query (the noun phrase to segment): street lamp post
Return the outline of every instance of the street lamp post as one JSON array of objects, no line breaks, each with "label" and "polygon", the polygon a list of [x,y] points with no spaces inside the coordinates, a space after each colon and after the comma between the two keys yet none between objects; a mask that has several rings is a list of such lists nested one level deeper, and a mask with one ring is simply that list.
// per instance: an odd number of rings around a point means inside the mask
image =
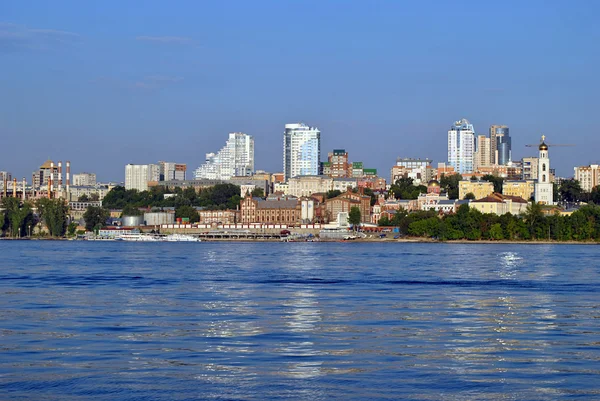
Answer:
[{"label": "street lamp post", "polygon": [[31,225],[29,225],[28,228],[28,236],[30,239],[31,235]]}]

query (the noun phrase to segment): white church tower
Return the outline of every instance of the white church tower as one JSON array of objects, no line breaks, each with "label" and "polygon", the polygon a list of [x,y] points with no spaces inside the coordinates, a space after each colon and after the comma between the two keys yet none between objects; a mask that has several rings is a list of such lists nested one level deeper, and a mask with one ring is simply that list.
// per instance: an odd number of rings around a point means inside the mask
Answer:
[{"label": "white church tower", "polygon": [[550,181],[550,162],[548,152],[548,146],[545,142],[545,136],[542,135],[539,147],[538,172],[538,178],[535,184],[534,198],[536,203],[550,205],[554,205],[553,194],[553,185]]}]

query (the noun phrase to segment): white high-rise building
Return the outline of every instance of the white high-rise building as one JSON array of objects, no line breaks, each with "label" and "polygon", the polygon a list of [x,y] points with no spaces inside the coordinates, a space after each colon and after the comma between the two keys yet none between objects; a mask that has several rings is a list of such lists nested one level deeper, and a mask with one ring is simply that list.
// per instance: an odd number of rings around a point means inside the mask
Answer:
[{"label": "white high-rise building", "polygon": [[138,165],[129,164],[125,166],[125,186],[126,190],[133,189],[140,191],[147,191],[149,187],[148,182],[158,182],[160,179],[160,166],[156,164]]},{"label": "white high-rise building", "polygon": [[286,181],[293,177],[307,175],[319,175],[320,153],[320,132],[317,128],[301,123],[295,124],[286,124],[285,128],[283,146],[283,157],[284,177]]},{"label": "white high-rise building", "polygon": [[467,120],[463,118],[462,120],[456,121],[448,132],[448,161],[450,165],[454,167],[455,171],[460,174],[473,172],[473,168],[475,145],[475,133],[472,124]]},{"label": "white high-rise building", "polygon": [[550,162],[548,152],[548,146],[545,142],[545,136],[542,135],[539,147],[538,170],[538,178],[535,184],[534,191],[534,199],[536,203],[540,203],[548,205],[554,205],[553,194],[553,185],[551,181],[550,166]]},{"label": "white high-rise building", "polygon": [[196,179],[204,179],[227,180],[235,176],[251,176],[254,171],[254,140],[252,136],[242,133],[230,133],[225,146],[217,153],[207,153],[205,163],[195,170],[194,174]]}]

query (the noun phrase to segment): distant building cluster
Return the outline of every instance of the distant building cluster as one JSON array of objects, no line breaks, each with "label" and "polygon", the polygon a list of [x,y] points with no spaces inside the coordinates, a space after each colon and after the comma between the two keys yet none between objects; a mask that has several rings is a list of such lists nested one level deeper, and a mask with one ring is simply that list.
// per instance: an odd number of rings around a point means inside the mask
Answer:
[{"label": "distant building cluster", "polygon": [[[149,164],[129,164],[125,166],[124,187],[128,190],[146,191],[156,186],[166,188],[169,197],[179,188],[192,188],[198,192],[218,184],[234,184],[240,187],[241,202],[235,210],[216,211],[200,210],[200,221],[206,224],[262,223],[267,224],[307,224],[340,220],[338,216],[346,216],[354,207],[359,208],[363,224],[375,224],[383,218],[393,219],[395,213],[421,210],[439,213],[454,213],[464,203],[484,213],[522,213],[530,200],[549,205],[555,205],[553,186],[555,175],[550,163],[549,146],[543,137],[537,147],[538,155],[513,160],[510,132],[507,125],[490,125],[488,135],[478,135],[473,125],[464,118],[453,123],[447,133],[447,160],[436,163],[428,157],[398,157],[390,169],[388,180],[360,161],[352,160],[346,149],[337,147],[328,152],[326,160],[321,161],[321,131],[316,127],[301,123],[286,124],[283,129],[282,172],[255,171],[255,148],[253,136],[240,132],[229,133],[222,148],[213,153],[208,153],[188,180],[186,163],[161,161]],[[0,197],[14,196],[24,199],[62,198],[68,201],[73,215],[81,215],[88,206],[101,206],[104,198],[116,184],[98,182],[96,173],[84,172],[71,174],[71,162],[47,160],[33,173],[29,184],[25,179],[18,181],[9,171],[0,171]],[[574,167],[574,178],[580,183],[582,191],[589,192],[600,184],[600,168],[598,164]],[[398,199],[393,189],[406,184],[418,186],[420,192],[411,199]],[[454,200],[441,183],[449,176],[458,180]],[[174,217],[147,215],[148,221],[172,221]],[[488,176],[502,178],[501,187]]]}]

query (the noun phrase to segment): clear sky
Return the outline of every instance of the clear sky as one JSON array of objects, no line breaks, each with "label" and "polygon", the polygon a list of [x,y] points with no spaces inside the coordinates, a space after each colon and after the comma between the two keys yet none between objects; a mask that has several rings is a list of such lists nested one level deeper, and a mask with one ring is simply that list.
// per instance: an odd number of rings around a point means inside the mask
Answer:
[{"label": "clear sky", "polygon": [[25,1],[0,1],[0,169],[30,179],[31,173],[48,158],[72,161],[73,172],[96,172],[100,180],[123,181],[126,163],[152,163],[160,160],[186,162],[190,171],[203,162],[205,153],[222,148],[229,132],[241,131],[255,136],[256,169],[282,171],[282,136],[285,123],[304,122],[321,130],[323,159],[332,148],[346,148],[352,161],[364,161],[366,166],[378,168],[386,179],[397,157],[426,157],[445,162],[447,154],[447,130],[454,121],[464,117],[472,121],[478,134],[486,134],[490,124],[508,124],[513,140],[513,160],[536,153],[523,145],[537,142],[543,132],[551,143],[574,143],[576,147],[551,149],[552,164],[561,176],[572,176],[573,166],[599,161],[600,137],[596,120],[600,107],[600,1],[307,1]]}]

